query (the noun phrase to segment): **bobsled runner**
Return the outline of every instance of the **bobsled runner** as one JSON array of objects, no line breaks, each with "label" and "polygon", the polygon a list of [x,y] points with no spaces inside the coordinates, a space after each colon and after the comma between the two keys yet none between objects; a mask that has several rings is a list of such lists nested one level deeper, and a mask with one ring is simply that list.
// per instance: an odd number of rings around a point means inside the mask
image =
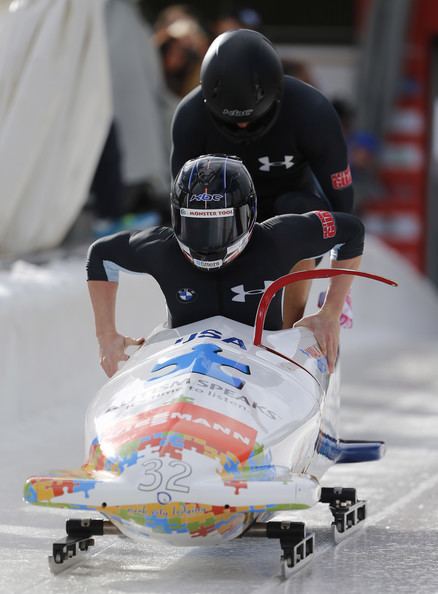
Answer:
[{"label": "bobsled runner", "polygon": [[159,539],[174,545],[212,545],[240,537],[261,536],[280,540],[282,576],[310,561],[314,551],[314,535],[307,532],[304,522],[276,520],[279,512],[307,509],[322,501],[330,506],[336,543],[361,525],[366,515],[366,503],[357,499],[354,488],[320,487],[320,480],[332,464],[377,460],[383,455],[384,442],[343,441],[338,437],[339,371],[329,374],[326,361],[312,333],[305,328],[263,332],[266,311],[275,293],[290,283],[307,278],[326,278],[340,274],[362,276],[393,285],[388,279],[350,270],[321,270],[289,274],[272,283],[263,293],[257,313],[255,328],[218,316],[174,329],[163,328],[153,333],[113,378],[102,388],[86,413],[87,458],[81,469],[28,478],[25,487],[24,500],[37,505],[98,512],[100,517],[67,520],[67,536],[54,544],[49,563],[55,574],[71,564],[94,543],[94,536],[115,533],[135,539]]}]

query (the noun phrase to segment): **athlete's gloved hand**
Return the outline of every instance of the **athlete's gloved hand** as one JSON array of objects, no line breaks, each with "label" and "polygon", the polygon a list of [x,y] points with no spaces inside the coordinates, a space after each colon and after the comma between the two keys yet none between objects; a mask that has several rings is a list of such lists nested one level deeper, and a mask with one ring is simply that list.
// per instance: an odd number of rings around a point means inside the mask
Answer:
[{"label": "athlete's gloved hand", "polygon": [[329,373],[333,373],[335,366],[338,351],[340,330],[339,316],[321,309],[318,313],[307,316],[295,323],[293,328],[301,326],[308,328],[315,336],[321,351],[327,360],[328,368]]},{"label": "athlete's gloved hand", "polygon": [[139,346],[144,343],[144,338],[140,338],[136,339],[124,336],[117,333],[109,333],[98,336],[100,351],[100,364],[108,377],[112,377],[118,370],[119,363],[128,360],[130,356],[125,353],[125,349],[130,346]]}]

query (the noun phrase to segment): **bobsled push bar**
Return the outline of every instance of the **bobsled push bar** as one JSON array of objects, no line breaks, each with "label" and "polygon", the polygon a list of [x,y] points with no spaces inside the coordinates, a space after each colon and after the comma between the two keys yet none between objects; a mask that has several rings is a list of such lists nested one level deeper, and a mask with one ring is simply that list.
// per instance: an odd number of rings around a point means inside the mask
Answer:
[{"label": "bobsled push bar", "polygon": [[299,281],[323,278],[330,278],[342,275],[348,275],[362,277],[387,284],[391,286],[399,286],[396,282],[383,277],[359,271],[347,269],[335,268],[337,269],[323,269],[290,273],[281,277],[272,283],[265,291],[259,303],[256,315],[256,320],[254,332],[253,343],[256,346],[262,346],[261,342],[264,324],[267,312],[270,304],[273,298],[278,291],[288,285]]}]

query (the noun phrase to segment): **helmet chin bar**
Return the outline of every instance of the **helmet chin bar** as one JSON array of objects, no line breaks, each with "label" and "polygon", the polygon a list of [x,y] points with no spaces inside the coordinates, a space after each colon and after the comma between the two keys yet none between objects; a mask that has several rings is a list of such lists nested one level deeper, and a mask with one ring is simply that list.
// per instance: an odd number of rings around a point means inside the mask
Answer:
[{"label": "helmet chin bar", "polygon": [[216,270],[224,266],[234,260],[245,248],[250,238],[252,231],[252,227],[248,232],[243,235],[240,239],[226,249],[226,254],[224,258],[212,260],[196,258],[189,247],[184,244],[177,238],[179,246],[186,258],[196,267],[203,270]]},{"label": "helmet chin bar", "polygon": [[246,128],[241,128],[237,125],[240,121],[222,117],[218,114],[214,110],[207,101],[206,103],[212,118],[215,125],[220,132],[231,140],[238,143],[251,142],[260,138],[268,132],[274,125],[278,117],[280,110],[281,99],[277,99],[267,111],[263,115],[256,119],[248,118],[244,121],[250,122]]}]

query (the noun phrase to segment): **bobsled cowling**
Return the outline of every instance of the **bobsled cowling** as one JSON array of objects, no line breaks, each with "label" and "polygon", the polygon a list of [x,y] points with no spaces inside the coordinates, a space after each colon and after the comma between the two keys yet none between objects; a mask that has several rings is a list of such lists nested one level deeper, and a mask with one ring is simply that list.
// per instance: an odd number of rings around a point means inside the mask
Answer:
[{"label": "bobsled cowling", "polygon": [[329,382],[325,362],[312,334],[304,328],[265,334],[265,342],[297,359],[297,365],[252,344],[252,328],[219,316],[176,329],[156,332],[131,358],[121,371],[101,389],[87,411],[86,436],[89,450],[87,460],[80,472],[63,472],[58,476],[29,478],[24,498],[34,504],[100,511],[129,536],[153,536],[166,539],[175,544],[194,544],[192,538],[204,534],[204,541],[216,542],[236,536],[260,513],[311,507],[319,500],[320,490],[317,478],[308,474],[321,426],[321,414]]},{"label": "bobsled cowling", "polygon": [[338,368],[329,376],[326,362],[312,333],[305,328],[263,333],[263,342],[253,339],[253,328],[237,322],[218,316],[176,329],[159,329],[130,358],[121,371],[102,388],[88,409],[86,421],[87,460],[79,471],[64,471],[48,476],[31,477],[25,485],[25,500],[33,504],[101,512],[126,535],[135,538],[154,537],[176,544],[213,544],[239,536],[261,513],[265,519],[279,511],[312,507],[320,498],[319,480],[327,468],[340,458],[337,429],[338,397]]}]

